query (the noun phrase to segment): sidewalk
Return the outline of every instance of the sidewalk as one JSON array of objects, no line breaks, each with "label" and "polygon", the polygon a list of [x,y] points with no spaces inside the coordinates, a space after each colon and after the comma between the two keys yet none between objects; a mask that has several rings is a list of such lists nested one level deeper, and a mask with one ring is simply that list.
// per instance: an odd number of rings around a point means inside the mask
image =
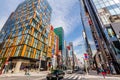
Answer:
[{"label": "sidewalk", "polygon": [[[102,76],[102,75],[100,72],[99,75],[97,73],[95,70],[93,70],[88,73],[90,77],[91,76],[97,76],[95,77]],[[120,75],[117,75],[107,74],[107,77],[116,77],[120,78]]]},{"label": "sidewalk", "polygon": [[39,72],[29,72],[30,75],[25,75],[25,72],[15,73],[9,73],[0,75],[0,77],[6,77],[19,76],[45,76],[50,72],[48,71],[43,71]]}]

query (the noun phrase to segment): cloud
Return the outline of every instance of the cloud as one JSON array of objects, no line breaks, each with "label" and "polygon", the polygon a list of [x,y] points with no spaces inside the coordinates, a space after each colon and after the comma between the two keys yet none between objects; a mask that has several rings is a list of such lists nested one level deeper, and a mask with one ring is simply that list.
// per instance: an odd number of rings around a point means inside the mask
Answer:
[{"label": "cloud", "polygon": [[1,17],[0,20],[0,30],[1,30],[7,19],[7,17]]},{"label": "cloud", "polygon": [[74,47],[81,45],[81,46],[84,45],[84,40],[82,36],[82,34],[80,37],[76,38],[73,42]]},{"label": "cloud", "polygon": [[[65,37],[66,36],[72,32],[75,28],[76,26],[74,25],[78,24],[75,22],[79,22],[80,18],[79,20],[79,12],[77,12],[77,8],[79,11],[79,6],[76,6],[76,3],[78,3],[78,0],[48,0],[48,1],[50,4],[53,10],[52,14],[52,18],[51,22],[52,24],[55,28],[58,27],[63,27],[65,33]],[[78,15],[74,14],[71,13],[76,13],[74,12],[78,13]]]}]

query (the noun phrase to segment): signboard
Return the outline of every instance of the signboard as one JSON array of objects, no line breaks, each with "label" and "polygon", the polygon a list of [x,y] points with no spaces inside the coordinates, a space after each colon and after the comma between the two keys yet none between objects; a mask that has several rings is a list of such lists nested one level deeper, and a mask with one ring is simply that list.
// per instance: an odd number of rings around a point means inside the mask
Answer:
[{"label": "signboard", "polygon": [[84,55],[85,60],[88,60],[88,54],[86,52]]}]

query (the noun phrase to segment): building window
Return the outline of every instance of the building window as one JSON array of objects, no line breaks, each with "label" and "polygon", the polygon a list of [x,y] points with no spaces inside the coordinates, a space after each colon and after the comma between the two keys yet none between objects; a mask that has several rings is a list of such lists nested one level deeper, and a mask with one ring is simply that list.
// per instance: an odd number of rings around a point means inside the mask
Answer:
[{"label": "building window", "polygon": [[112,10],[109,10],[111,15],[115,15],[116,14],[114,10],[115,9],[110,9]]}]

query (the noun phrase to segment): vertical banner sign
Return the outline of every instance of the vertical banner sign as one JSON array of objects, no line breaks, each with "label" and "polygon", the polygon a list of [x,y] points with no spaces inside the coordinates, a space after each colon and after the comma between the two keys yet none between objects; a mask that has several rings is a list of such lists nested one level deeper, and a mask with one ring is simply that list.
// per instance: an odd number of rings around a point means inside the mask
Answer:
[{"label": "vertical banner sign", "polygon": [[88,54],[86,52],[84,55],[85,60],[88,60]]}]

